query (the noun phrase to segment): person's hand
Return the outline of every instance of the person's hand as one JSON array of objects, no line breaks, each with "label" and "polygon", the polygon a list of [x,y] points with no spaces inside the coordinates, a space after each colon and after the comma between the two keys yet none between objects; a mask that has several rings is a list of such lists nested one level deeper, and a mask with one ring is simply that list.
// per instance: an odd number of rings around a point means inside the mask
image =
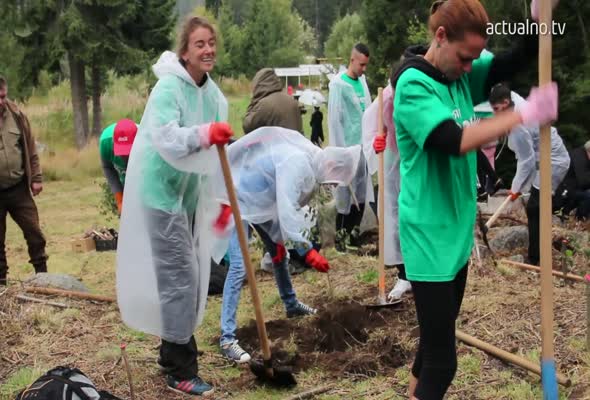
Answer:
[{"label": "person's hand", "polygon": [[232,210],[230,206],[226,204],[222,204],[220,213],[217,218],[215,222],[213,227],[215,232],[219,235],[223,233],[227,227],[229,223],[232,214]]},{"label": "person's hand", "polygon": [[376,153],[378,154],[384,151],[386,147],[386,136],[379,134],[375,137],[375,138],[373,142],[373,147]]},{"label": "person's hand", "polygon": [[114,195],[118,209],[119,216],[120,214],[121,216],[122,208],[123,196],[123,192],[116,192]]},{"label": "person's hand", "polygon": [[315,269],[320,272],[324,272],[324,273],[328,271],[330,267],[328,261],[322,256],[314,249],[311,249],[306,255],[305,262],[311,266]]},{"label": "person's hand", "polygon": [[[537,0],[532,0],[530,5],[531,9],[531,16],[533,20],[538,22],[539,14],[539,1]],[[554,10],[559,1],[560,0],[552,0],[552,10]]]},{"label": "person's hand", "polygon": [[34,182],[32,183],[31,184],[31,191],[33,195],[33,196],[37,196],[43,189],[43,186],[41,182]]},{"label": "person's hand", "polygon": [[509,194],[511,201],[515,201],[517,199],[521,196],[521,193],[519,192],[514,193],[516,192],[509,191]]},{"label": "person's hand", "polygon": [[272,259],[273,264],[278,264],[282,262],[285,258],[287,253],[285,246],[282,244],[276,244],[276,254]]},{"label": "person's hand", "polygon": [[215,122],[210,125],[208,133],[209,135],[208,139],[210,145],[224,145],[229,142],[229,140],[234,134],[231,127],[228,123],[224,122]]},{"label": "person's hand", "polygon": [[533,88],[526,102],[519,111],[524,125],[532,125],[536,124],[540,125],[544,125],[557,119],[558,107],[558,91],[556,82],[552,82],[552,83],[544,85],[538,88]]}]

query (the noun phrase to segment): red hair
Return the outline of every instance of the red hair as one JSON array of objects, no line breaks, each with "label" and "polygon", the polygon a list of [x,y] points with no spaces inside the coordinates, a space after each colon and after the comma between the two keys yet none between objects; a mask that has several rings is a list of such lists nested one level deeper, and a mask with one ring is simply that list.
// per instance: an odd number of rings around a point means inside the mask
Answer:
[{"label": "red hair", "polygon": [[436,0],[431,7],[431,13],[428,23],[430,33],[434,36],[437,29],[442,26],[444,28],[449,41],[462,40],[466,32],[474,33],[484,38],[488,38],[487,29],[489,21],[487,13],[479,0]]}]

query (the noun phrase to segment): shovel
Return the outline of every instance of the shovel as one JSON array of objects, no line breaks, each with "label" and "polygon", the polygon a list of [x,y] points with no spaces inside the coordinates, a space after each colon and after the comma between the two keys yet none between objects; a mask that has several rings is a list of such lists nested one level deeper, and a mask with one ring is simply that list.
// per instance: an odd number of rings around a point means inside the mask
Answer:
[{"label": "shovel", "polygon": [[493,224],[499,217],[508,204],[510,203],[511,199],[511,195],[508,195],[506,199],[502,203],[486,223],[484,225],[480,210],[479,220],[478,218],[479,223],[479,227],[485,244],[492,254],[494,253],[489,244],[487,234],[489,230]]},{"label": "shovel", "polygon": [[250,288],[255,311],[257,328],[260,342],[262,347],[263,359],[262,363],[252,360],[250,363],[250,370],[262,381],[278,387],[290,387],[297,383],[292,373],[288,367],[272,367],[272,357],[261,305],[257,289],[255,274],[249,254],[247,238],[243,228],[241,216],[231,174],[231,170],[227,156],[225,147],[221,145],[217,145],[218,151],[225,182],[234,218],[239,240],[241,250],[247,274],[248,284]]},{"label": "shovel", "polygon": [[[384,243],[385,239],[384,234],[384,179],[384,154],[382,151],[379,155],[379,162],[378,177],[379,181],[378,204],[379,244],[379,274],[378,289],[379,287],[378,302],[375,304],[370,304],[365,306],[369,308],[378,308],[394,306],[401,303],[401,299],[391,302],[387,302],[385,294],[385,272],[384,249]],[[383,88],[379,87],[378,90],[378,134],[382,135],[384,134],[383,125]]]}]

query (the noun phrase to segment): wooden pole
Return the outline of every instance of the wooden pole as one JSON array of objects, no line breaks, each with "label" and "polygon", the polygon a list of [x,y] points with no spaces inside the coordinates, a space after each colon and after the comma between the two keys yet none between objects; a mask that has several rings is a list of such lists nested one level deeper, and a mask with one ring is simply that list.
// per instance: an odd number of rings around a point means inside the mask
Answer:
[{"label": "wooden pole", "polygon": [[[541,369],[539,365],[524,358],[501,349],[488,343],[478,339],[459,330],[456,330],[456,337],[460,340],[467,344],[475,347],[500,359],[526,369],[538,375],[541,375]],[[571,380],[559,373],[557,374],[557,380],[562,386],[569,387],[571,384]]]},{"label": "wooden pole", "polygon": [[107,302],[115,302],[117,299],[108,296],[96,295],[88,293],[76,291],[70,291],[58,289],[41,287],[25,287],[24,290],[29,293],[34,293],[50,295],[57,295],[67,297]]},{"label": "wooden pole", "polygon": [[[540,272],[541,268],[531,265],[510,260],[503,259],[501,262],[507,265],[518,267],[518,268],[531,271]],[[553,270],[552,273],[555,276],[579,282],[585,282],[584,277],[572,274],[567,273],[567,274],[561,273],[563,272]]]},{"label": "wooden pole", "polygon": [[[241,215],[238,202],[233,183],[230,166],[227,156],[225,146],[217,145],[220,160],[225,183],[231,206],[238,235],[239,242],[246,271],[255,312],[258,333],[262,348],[263,358],[266,362],[271,360],[271,351],[266,329],[262,308],[257,288],[255,273],[249,254],[247,238],[243,227]],[[269,377],[273,377],[273,372],[272,368],[265,368]]]},{"label": "wooden pole", "polygon": [[[384,183],[384,152],[379,153],[378,182],[379,187],[378,194],[378,216],[379,238],[379,301],[382,305],[386,303],[385,294],[385,267],[384,254],[385,242],[384,233],[385,215],[384,208],[385,204],[384,199],[384,192],[385,188]],[[377,134],[384,136],[383,121],[383,87],[378,87],[378,130]]]},{"label": "wooden pole", "polygon": [[[543,392],[546,400],[558,399],[558,390],[556,382],[556,371],[553,342],[553,316],[552,247],[551,239],[552,235],[551,229],[552,219],[551,139],[550,124],[540,126],[540,238],[539,242],[540,250],[541,284],[541,327],[542,349],[541,364]],[[549,84],[552,78],[552,35],[551,31],[552,9],[551,0],[539,0],[539,27],[546,27],[546,33],[539,29],[539,86]]]}]

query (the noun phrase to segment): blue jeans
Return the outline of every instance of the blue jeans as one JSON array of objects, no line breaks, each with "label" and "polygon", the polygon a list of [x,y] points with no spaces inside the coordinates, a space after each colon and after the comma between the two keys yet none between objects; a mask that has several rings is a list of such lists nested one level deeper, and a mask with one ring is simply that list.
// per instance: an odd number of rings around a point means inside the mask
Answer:
[{"label": "blue jeans", "polygon": [[[229,269],[224,285],[221,318],[221,330],[220,345],[224,345],[232,342],[236,339],[235,334],[237,327],[236,316],[240,298],[241,290],[246,274],[242,255],[238,237],[237,230],[233,231],[228,250],[230,260]],[[288,268],[288,261],[286,257],[279,263],[274,263],[273,267],[275,279],[279,293],[287,311],[293,311],[298,302],[292,284]],[[271,257],[275,257],[277,253],[275,244],[261,227],[254,225],[254,227],[262,239],[266,252],[270,253]],[[247,223],[244,221],[244,229],[249,237],[250,229]]]}]

